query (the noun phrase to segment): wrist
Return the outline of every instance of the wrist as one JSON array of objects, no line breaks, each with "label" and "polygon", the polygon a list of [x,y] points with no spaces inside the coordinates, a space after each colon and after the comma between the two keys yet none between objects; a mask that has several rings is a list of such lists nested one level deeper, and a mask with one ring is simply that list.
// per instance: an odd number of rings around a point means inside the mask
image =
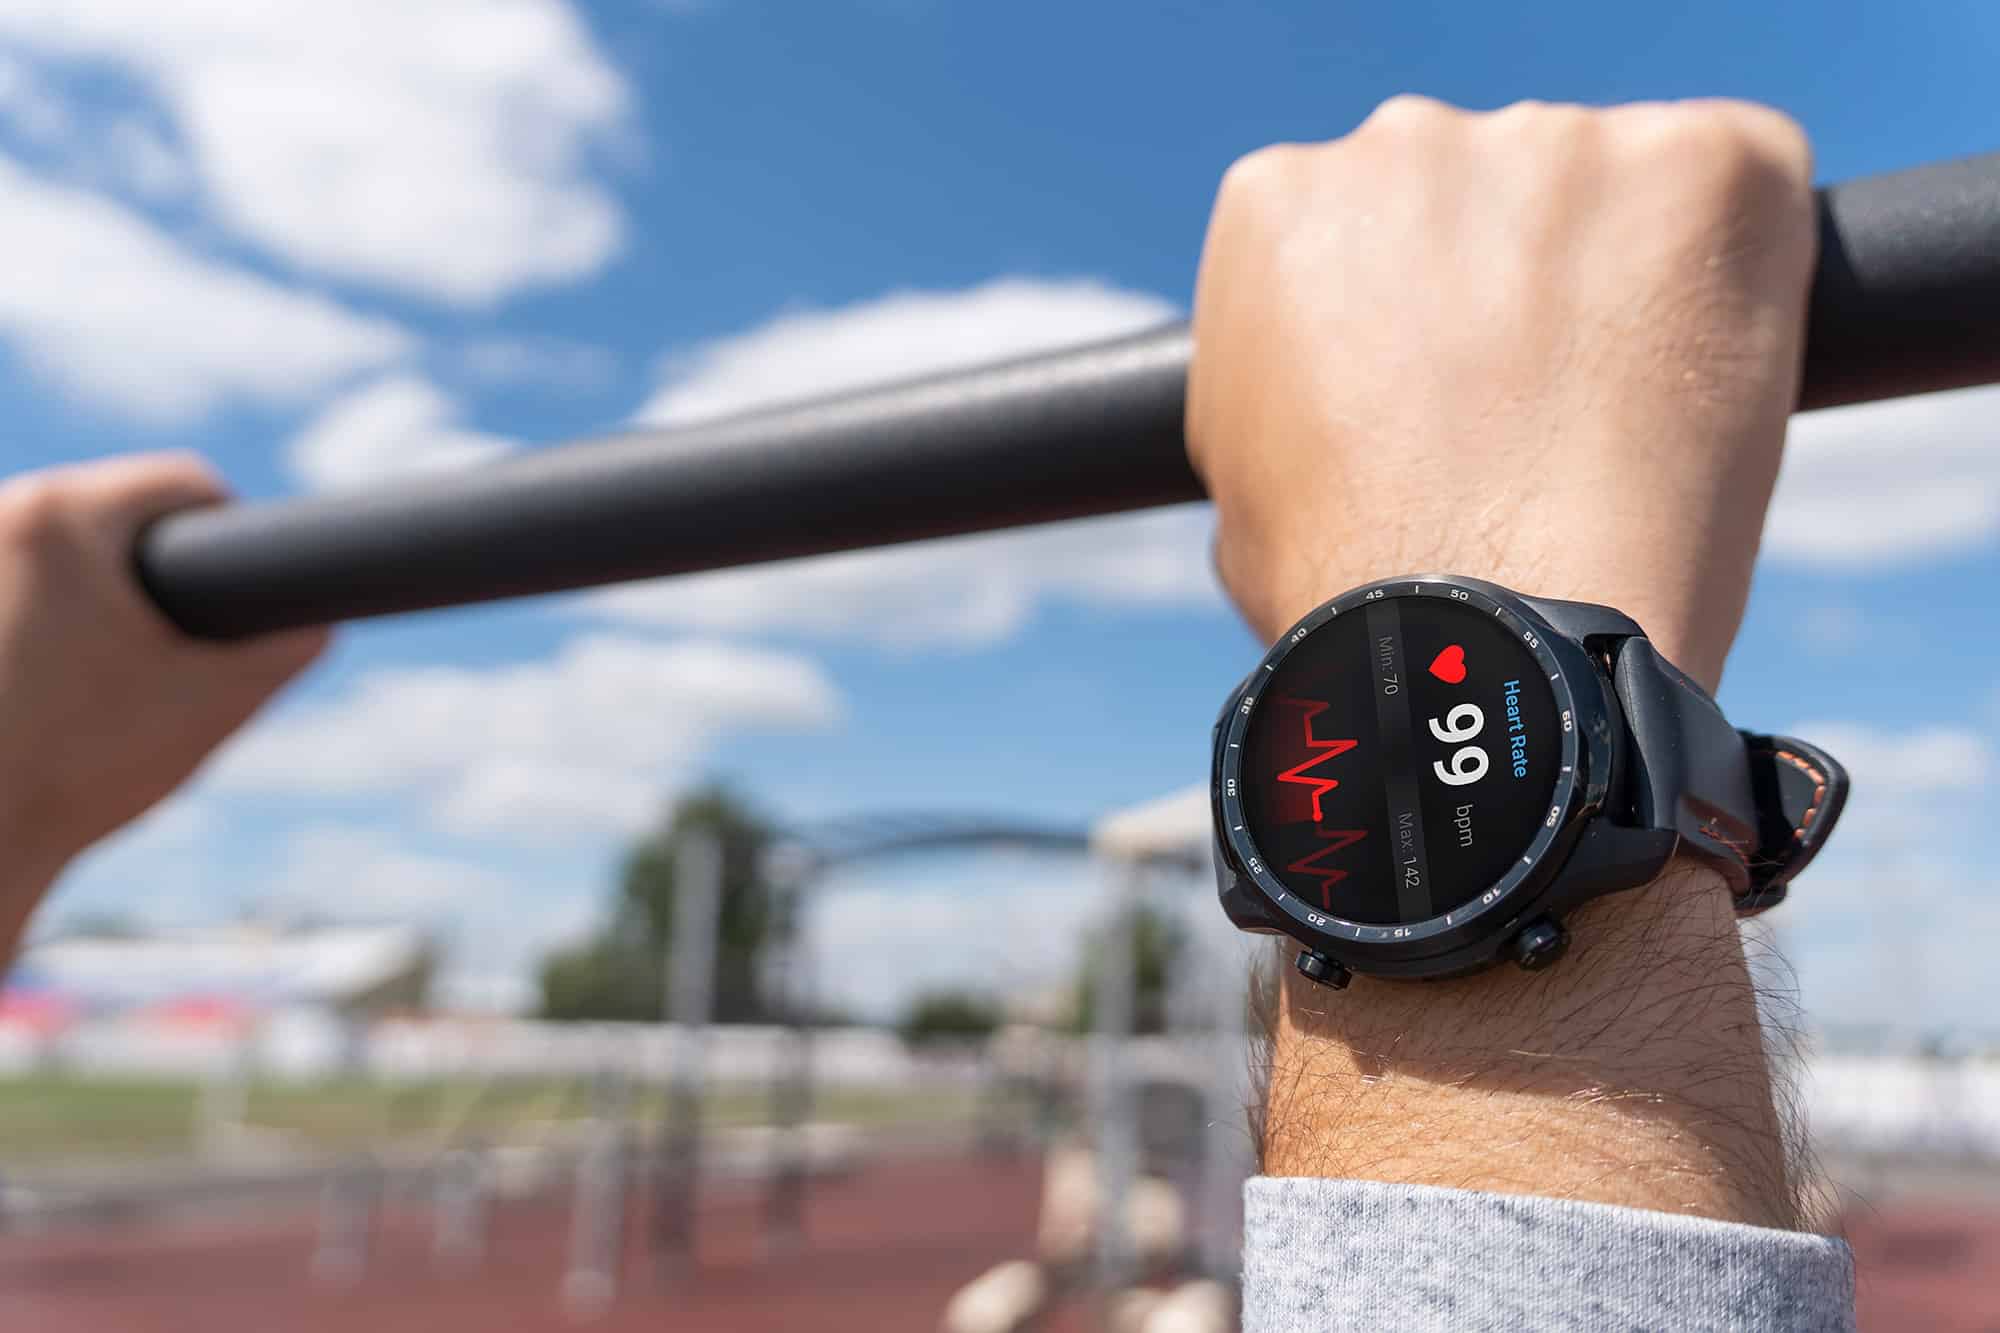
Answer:
[{"label": "wrist", "polygon": [[0,860],[0,875],[11,881],[43,874],[51,879],[95,840],[77,827],[69,812],[89,802],[75,799],[66,800],[52,792],[18,788],[0,803]]},{"label": "wrist", "polygon": [[1503,968],[1453,980],[1419,983],[1359,977],[1346,992],[1329,992],[1286,974],[1275,1019],[1263,1148],[1267,1174],[1334,1176],[1572,1198],[1775,1226],[1794,1226],[1798,1219],[1751,980],[1725,886],[1713,870],[1681,863],[1651,886],[1595,902],[1570,918],[1575,945],[1561,966],[1538,974]]},{"label": "wrist", "polygon": [[34,828],[31,822],[0,816],[0,972],[11,964],[30,919],[52,885],[76,854]]},{"label": "wrist", "polygon": [[1706,575],[1693,555],[1681,561],[1663,556],[1642,566],[1610,560],[1583,565],[1516,552],[1501,560],[1433,548],[1424,552],[1384,552],[1380,559],[1364,562],[1348,554],[1339,561],[1299,566],[1260,581],[1264,595],[1237,599],[1260,642],[1275,643],[1296,622],[1327,601],[1363,584],[1407,574],[1460,574],[1485,579],[1530,595],[1611,606],[1629,615],[1666,659],[1713,693],[1736,632],[1741,597],[1725,598],[1709,592],[1717,578]]}]

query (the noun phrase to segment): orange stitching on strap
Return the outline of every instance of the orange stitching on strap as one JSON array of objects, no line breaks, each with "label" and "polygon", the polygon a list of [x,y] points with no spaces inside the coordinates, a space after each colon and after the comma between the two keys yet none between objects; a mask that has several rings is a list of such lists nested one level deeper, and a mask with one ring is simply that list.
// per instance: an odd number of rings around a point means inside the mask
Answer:
[{"label": "orange stitching on strap", "polygon": [[1748,840],[1740,842],[1725,835],[1721,830],[1715,817],[1711,816],[1703,821],[1699,831],[1704,836],[1725,847],[1739,859],[1748,869],[1750,858],[1745,849]]},{"label": "orange stitching on strap", "polygon": [[1794,840],[1801,840],[1821,807],[1827,786],[1825,777],[1806,760],[1788,751],[1778,750],[1768,750],[1764,752],[1789,763],[1805,775],[1815,784],[1810,804],[1803,814],[1793,834]]}]

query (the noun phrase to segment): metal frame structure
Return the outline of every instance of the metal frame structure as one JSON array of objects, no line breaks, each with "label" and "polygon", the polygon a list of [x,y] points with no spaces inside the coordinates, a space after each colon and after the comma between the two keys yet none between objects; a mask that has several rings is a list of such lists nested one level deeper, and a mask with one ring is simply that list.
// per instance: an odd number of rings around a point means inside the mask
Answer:
[{"label": "metal frame structure", "polygon": [[777,977],[782,1019],[791,1032],[791,1048],[783,1076],[773,1082],[772,1103],[775,1155],[765,1211],[766,1247],[783,1252],[804,1242],[808,1182],[805,1128],[813,1104],[811,982],[801,926],[804,910],[826,878],[838,870],[906,855],[963,850],[1017,850],[1082,855],[1092,850],[1088,829],[1019,823],[992,817],[945,814],[906,813],[841,819],[797,831],[772,851],[770,870],[778,888],[784,936],[779,941]]}]

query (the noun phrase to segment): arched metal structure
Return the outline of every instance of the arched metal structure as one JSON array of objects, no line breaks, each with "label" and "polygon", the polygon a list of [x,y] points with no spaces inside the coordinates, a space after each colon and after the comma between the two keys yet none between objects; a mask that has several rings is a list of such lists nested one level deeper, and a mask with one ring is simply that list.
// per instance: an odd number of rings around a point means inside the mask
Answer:
[{"label": "arched metal structure", "polygon": [[[807,1178],[805,1153],[798,1136],[811,1107],[811,1025],[801,1000],[810,983],[799,925],[800,910],[819,882],[834,871],[909,855],[978,849],[1092,856],[1112,849],[1118,864],[1108,908],[1112,920],[1099,973],[1091,1054],[1091,1098],[1100,1116],[1100,1198],[1122,1200],[1129,1190],[1137,1159],[1121,1049],[1133,1026],[1130,932],[1115,927],[1138,907],[1144,875],[1163,868],[1186,873],[1208,869],[1207,850],[1166,839],[1149,845],[1130,838],[1116,839],[1116,849],[1107,846],[1106,831],[1116,819],[1079,826],[1031,823],[991,816],[928,812],[905,812],[839,819],[794,830],[772,853],[773,877],[787,901],[781,909],[785,929],[777,972],[787,985],[781,1004],[794,1042],[784,1076],[774,1083],[773,1119],[778,1145],[766,1215],[767,1234],[782,1248],[796,1243],[802,1234]],[[1119,1207],[1106,1204],[1099,1266],[1106,1282],[1117,1282],[1125,1267]]]},{"label": "arched metal structure", "polygon": [[796,859],[817,876],[857,863],[931,852],[958,850],[1012,850],[1085,854],[1091,847],[1091,827],[1021,822],[1000,817],[946,812],[910,811],[879,815],[854,816],[798,827],[783,839],[778,855],[782,875],[796,873],[785,861]]},{"label": "arched metal structure", "polygon": [[770,869],[780,896],[781,935],[776,969],[780,1014],[792,1036],[782,1075],[773,1082],[771,1115],[776,1156],[766,1200],[766,1241],[778,1249],[792,1248],[803,1238],[808,1172],[803,1130],[812,1109],[812,1017],[808,1010],[813,985],[800,922],[805,906],[820,882],[835,871],[904,856],[952,851],[1005,850],[1081,855],[1090,851],[1089,828],[1024,823],[991,816],[928,812],[907,812],[842,818],[795,829],[772,851]]}]

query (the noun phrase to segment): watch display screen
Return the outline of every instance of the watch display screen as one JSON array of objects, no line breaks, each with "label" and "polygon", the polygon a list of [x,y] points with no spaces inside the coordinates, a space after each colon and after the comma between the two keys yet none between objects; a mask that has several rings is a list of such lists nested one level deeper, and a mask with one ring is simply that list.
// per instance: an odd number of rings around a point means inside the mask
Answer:
[{"label": "watch display screen", "polygon": [[1549,817],[1563,748],[1555,695],[1540,662],[1504,623],[1450,595],[1384,596],[1340,612],[1291,648],[1269,675],[1242,736],[1243,807],[1247,829],[1271,874],[1304,903],[1339,919],[1374,925],[1410,924],[1451,913],[1496,884],[1513,867]]}]

